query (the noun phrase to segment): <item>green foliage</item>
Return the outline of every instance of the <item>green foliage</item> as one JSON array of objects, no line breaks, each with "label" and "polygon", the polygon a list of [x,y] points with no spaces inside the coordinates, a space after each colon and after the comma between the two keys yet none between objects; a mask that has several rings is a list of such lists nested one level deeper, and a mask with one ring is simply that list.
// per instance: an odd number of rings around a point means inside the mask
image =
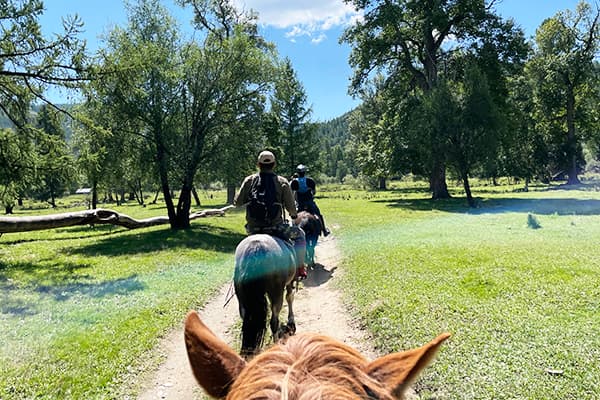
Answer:
[{"label": "green foliage", "polygon": [[535,107],[536,129],[543,134],[553,156],[549,161],[554,173],[564,171],[569,175],[569,183],[579,183],[578,174],[583,165],[582,144],[586,139],[596,136],[595,126],[589,116],[597,112],[598,97],[595,89],[599,84],[594,62],[600,48],[600,9],[593,10],[588,3],[580,2],[574,12],[567,10],[545,20],[536,32],[536,52],[527,65],[528,75],[533,82]]},{"label": "green foliage", "polygon": [[65,132],[60,114],[49,106],[43,105],[38,114],[37,127],[35,142],[36,161],[35,166],[36,171],[35,180],[29,192],[35,199],[47,201],[55,208],[55,198],[62,196],[70,188],[75,176],[75,163],[70,150],[65,140]]},{"label": "green foliage", "polygon": [[341,116],[328,121],[317,123],[316,139],[320,146],[320,154],[319,158],[324,165],[322,173],[329,177],[335,177],[340,184],[346,176],[356,176],[358,172],[351,146],[351,142],[349,126],[349,121],[351,116],[354,111],[349,111]]},{"label": "green foliage", "polygon": [[84,43],[77,38],[82,28],[82,22],[76,17],[69,17],[63,20],[64,33],[55,35],[51,40],[42,35],[38,19],[44,9],[42,0],[5,0],[1,2],[0,15],[0,60],[0,110],[14,125],[22,127],[27,123],[31,102],[35,99],[47,102],[43,91],[49,86],[77,87],[82,79],[86,79],[87,71]]},{"label": "green foliage", "polygon": [[267,147],[274,149],[277,153],[279,170],[285,175],[291,176],[297,165],[302,164],[308,165],[314,173],[321,170],[316,132],[317,126],[309,121],[313,109],[307,105],[307,98],[305,90],[302,84],[298,79],[290,60],[286,58],[280,67],[279,75],[276,79],[273,92],[269,99],[271,108],[268,116],[271,120],[267,133],[268,137]]}]

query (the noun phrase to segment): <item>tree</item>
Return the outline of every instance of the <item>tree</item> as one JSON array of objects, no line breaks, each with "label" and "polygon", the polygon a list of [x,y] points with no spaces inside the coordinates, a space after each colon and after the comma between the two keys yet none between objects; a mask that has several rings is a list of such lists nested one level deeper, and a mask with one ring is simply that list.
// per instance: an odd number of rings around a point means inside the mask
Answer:
[{"label": "tree", "polygon": [[397,148],[391,144],[395,135],[389,131],[395,128],[391,122],[387,99],[389,99],[385,90],[385,81],[382,75],[377,75],[368,86],[364,86],[360,91],[363,102],[350,116],[349,128],[351,136],[351,142],[354,148],[355,161],[359,166],[361,171],[365,176],[376,178],[379,189],[386,189],[386,179],[390,177],[394,168],[393,162],[394,154]]},{"label": "tree", "polygon": [[272,119],[269,145],[279,150],[279,159],[278,164],[281,170],[291,172],[295,170],[298,164],[310,164],[311,169],[314,173],[320,169],[316,136],[316,125],[309,120],[312,112],[311,107],[306,106],[307,98],[305,90],[298,78],[289,58],[284,58],[279,75],[275,83],[274,91],[270,98],[271,110],[270,116]]},{"label": "tree", "polygon": [[[375,73],[383,74],[389,112],[387,117],[389,134],[403,136],[390,141],[399,146],[394,153],[408,153],[408,158],[415,162],[412,169],[428,175],[433,199],[449,197],[445,178],[450,142],[445,131],[417,115],[410,115],[425,106],[424,102],[441,81],[447,82],[456,80],[456,58],[462,53],[477,54],[493,93],[503,82],[503,74],[495,73],[494,68],[499,72],[511,62],[517,63],[525,46],[522,32],[511,21],[505,22],[493,13],[494,0],[483,1],[450,0],[438,1],[412,1],[346,0],[365,12],[364,20],[346,31],[342,40],[354,45],[349,61],[355,70],[350,91],[355,94],[360,93],[360,88],[368,84]],[[396,165],[403,165],[402,160],[398,160]],[[416,122],[421,123],[418,127],[413,126]],[[502,97],[499,90],[498,98]]]},{"label": "tree", "polygon": [[33,181],[35,171],[34,167],[35,163],[35,159],[32,140],[29,140],[30,134],[21,134],[13,129],[0,129],[0,203],[4,208],[6,214],[11,214],[18,198],[23,195],[26,190]]},{"label": "tree", "polygon": [[[199,168],[215,162],[226,151],[221,151],[236,134],[252,142],[251,131],[238,132],[235,128],[244,126],[262,112],[266,92],[270,85],[274,54],[271,47],[257,35],[253,17],[240,14],[226,0],[204,1],[179,1],[181,5],[193,5],[197,27],[201,30],[201,43],[191,41],[182,45],[174,21],[158,0],[140,0],[130,11],[128,29],[117,29],[110,34],[107,48],[103,52],[104,68],[112,73],[105,75],[104,81],[93,87],[93,95],[101,99],[102,107],[110,110],[110,114],[125,127],[137,129],[121,129],[119,134],[140,136],[152,151],[155,168],[159,177],[172,229],[189,228],[189,216],[194,182]],[[172,200],[171,191],[176,187],[180,188],[177,204]]]},{"label": "tree", "polygon": [[[426,94],[437,85],[438,75],[451,51],[443,47],[451,38],[458,43],[481,35],[479,29],[483,22],[494,17],[489,11],[493,4],[493,0],[486,5],[483,1],[450,0],[440,1],[417,1],[401,0],[389,1],[367,0],[344,0],[357,8],[365,10],[364,20],[346,31],[342,40],[354,45],[350,58],[350,63],[355,70],[351,88],[355,92],[368,81],[373,70],[385,71],[387,81],[392,85],[402,85],[404,93],[417,89]],[[447,150],[443,145],[445,141],[432,136],[430,140],[429,154],[430,164],[427,168],[431,187],[433,199],[449,197],[445,177],[446,172],[445,157]],[[429,136],[432,132],[421,132]]]},{"label": "tree", "polygon": [[66,191],[73,180],[75,175],[74,160],[65,139],[65,130],[62,125],[61,115],[55,110],[44,104],[40,109],[37,118],[36,135],[34,140],[36,157],[35,170],[35,180],[31,191],[35,199],[48,202],[52,207],[56,207],[55,199]]},{"label": "tree", "polygon": [[14,125],[22,127],[27,121],[31,102],[34,99],[50,104],[43,91],[50,86],[77,87],[82,80],[88,78],[89,69],[86,67],[85,46],[77,37],[82,27],[81,21],[76,17],[69,17],[63,20],[64,32],[51,39],[43,37],[38,20],[44,9],[42,0],[3,0],[0,9],[0,109],[11,120]]},{"label": "tree", "polygon": [[536,51],[528,66],[529,72],[535,81],[535,96],[539,121],[538,128],[543,130],[555,145],[558,166],[568,174],[568,184],[579,184],[578,171],[582,158],[581,149],[582,141],[590,127],[583,123],[586,119],[585,115],[591,112],[588,108],[590,104],[585,100],[593,89],[600,84],[594,71],[594,60],[598,54],[600,43],[600,9],[593,10],[588,3],[580,2],[574,12],[568,11],[560,12],[543,22],[536,32]]},{"label": "tree", "polygon": [[469,176],[477,166],[481,166],[489,159],[495,156],[498,145],[500,118],[496,105],[493,101],[485,75],[473,64],[467,64],[462,82],[451,90],[440,87],[441,95],[438,100],[442,101],[437,106],[438,110],[437,115],[446,115],[442,122],[449,132],[449,162],[456,170],[463,184],[469,206],[476,207],[470,188]]},{"label": "tree", "polygon": [[[183,110],[183,145],[191,150],[182,159],[182,186],[177,209],[180,227],[186,227],[190,225],[186,217],[191,205],[191,193],[195,176],[199,167],[219,158],[221,154],[227,154],[223,149],[231,140],[256,142],[256,129],[235,129],[253,126],[263,112],[265,96],[273,80],[275,56],[272,45],[265,42],[257,33],[255,15],[238,13],[229,0],[195,1],[180,1],[184,5],[193,5],[197,27],[207,33],[201,46],[190,42],[184,53],[184,90],[182,98]],[[232,135],[241,137],[232,140]]]}]

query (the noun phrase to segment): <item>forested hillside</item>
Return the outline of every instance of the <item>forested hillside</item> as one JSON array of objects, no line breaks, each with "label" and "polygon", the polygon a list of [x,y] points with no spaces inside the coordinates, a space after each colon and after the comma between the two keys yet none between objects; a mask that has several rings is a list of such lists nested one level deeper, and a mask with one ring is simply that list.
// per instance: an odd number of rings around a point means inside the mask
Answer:
[{"label": "forested hillside", "polygon": [[348,175],[356,176],[358,172],[352,158],[351,139],[349,129],[349,119],[353,111],[350,111],[337,118],[324,122],[318,124],[317,131],[317,135],[320,145],[320,160],[323,167],[323,174],[329,177],[335,178],[338,182],[342,182],[343,178]]}]

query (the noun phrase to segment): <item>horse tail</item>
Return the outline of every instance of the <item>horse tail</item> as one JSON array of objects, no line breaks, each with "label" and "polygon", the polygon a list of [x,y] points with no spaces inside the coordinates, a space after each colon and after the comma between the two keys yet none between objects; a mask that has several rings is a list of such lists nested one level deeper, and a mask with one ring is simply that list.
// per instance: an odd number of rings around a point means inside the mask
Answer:
[{"label": "horse tail", "polygon": [[247,253],[236,261],[235,287],[242,316],[242,334],[241,353],[245,356],[252,355],[262,346],[266,330],[268,307],[266,295],[267,290],[266,285],[266,279],[261,272],[261,263],[264,262],[267,251],[264,248],[254,249],[251,255]]}]

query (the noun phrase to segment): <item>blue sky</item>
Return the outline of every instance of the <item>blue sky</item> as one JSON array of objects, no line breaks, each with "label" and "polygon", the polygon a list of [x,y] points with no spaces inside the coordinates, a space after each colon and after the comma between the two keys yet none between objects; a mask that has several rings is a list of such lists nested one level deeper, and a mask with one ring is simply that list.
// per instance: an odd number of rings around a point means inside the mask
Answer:
[{"label": "blue sky", "polygon": [[[341,0],[233,0],[241,7],[258,11],[262,32],[265,37],[276,44],[280,54],[290,59],[307,93],[308,103],[313,109],[313,120],[325,121],[341,115],[359,104],[347,94],[349,81],[352,71],[348,64],[349,46],[339,44],[339,38],[343,31],[358,15]],[[126,21],[126,14],[123,0],[44,0],[45,10],[41,22],[45,33],[60,32],[62,16],[78,14],[84,23],[84,37],[93,51],[98,47],[99,38],[116,25],[123,25]],[[528,37],[532,36],[541,22],[561,10],[574,9],[579,0],[497,0],[496,10],[505,18],[512,18],[524,28]],[[164,4],[171,9],[181,23],[182,29],[188,27],[192,16],[191,11],[178,8],[171,0],[163,0]]]}]

